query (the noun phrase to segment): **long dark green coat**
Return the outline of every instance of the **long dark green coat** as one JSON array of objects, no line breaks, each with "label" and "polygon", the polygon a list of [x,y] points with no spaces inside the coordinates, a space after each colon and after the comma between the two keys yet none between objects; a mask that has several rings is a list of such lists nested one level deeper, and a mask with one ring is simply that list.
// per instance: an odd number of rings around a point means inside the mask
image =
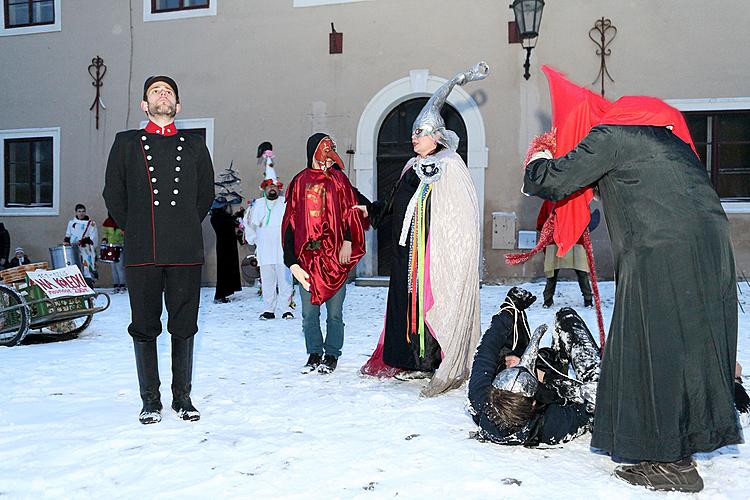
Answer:
[{"label": "long dark green coat", "polygon": [[733,404],[733,376],[735,367],[737,332],[736,276],[728,221],[704,168],[688,146],[664,127],[601,125],[593,128],[572,152],[555,160],[540,159],[527,165],[523,193],[557,201],[588,185],[598,185],[610,235],[616,276],[616,297],[612,320],[603,358],[591,445],[619,457],[638,460],[674,461],[696,452],[706,452],[743,440]]}]

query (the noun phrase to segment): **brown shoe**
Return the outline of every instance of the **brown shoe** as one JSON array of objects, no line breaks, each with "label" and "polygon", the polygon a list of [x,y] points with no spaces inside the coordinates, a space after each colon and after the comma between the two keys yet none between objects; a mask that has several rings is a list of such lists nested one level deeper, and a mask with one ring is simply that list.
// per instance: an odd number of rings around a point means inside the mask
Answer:
[{"label": "brown shoe", "polygon": [[692,459],[688,458],[677,462],[665,463],[644,461],[635,465],[618,466],[615,470],[615,475],[630,484],[660,491],[697,492],[702,490],[704,486],[703,481],[696,468]]}]

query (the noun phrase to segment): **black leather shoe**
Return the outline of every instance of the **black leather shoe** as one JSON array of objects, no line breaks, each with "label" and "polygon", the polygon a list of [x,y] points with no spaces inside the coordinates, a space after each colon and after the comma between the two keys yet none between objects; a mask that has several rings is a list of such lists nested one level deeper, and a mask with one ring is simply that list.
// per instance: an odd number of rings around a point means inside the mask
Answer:
[{"label": "black leather shoe", "polygon": [[275,314],[272,312],[265,312],[261,314],[259,318],[261,320],[266,320],[275,319]]},{"label": "black leather shoe", "polygon": [[282,314],[282,319],[288,319],[286,320],[293,319],[294,319],[294,315],[290,312],[286,312]]},{"label": "black leather shoe", "polygon": [[173,401],[171,407],[175,412],[180,419],[187,421],[196,421],[200,420],[200,413],[193,405],[189,397],[188,398],[180,400]]},{"label": "black leather shoe", "polygon": [[336,369],[337,363],[337,358],[333,356],[329,355],[325,355],[321,363],[318,368],[318,372],[322,374],[327,374],[332,373]]},{"label": "black leather shoe", "polygon": [[307,362],[301,371],[301,373],[309,373],[317,370],[321,362],[322,358],[321,354],[315,353],[310,354]]},{"label": "black leather shoe", "polygon": [[152,424],[160,422],[162,418],[161,414],[162,406],[161,402],[152,402],[144,403],[141,411],[139,415],[139,419],[140,423],[145,425]]}]

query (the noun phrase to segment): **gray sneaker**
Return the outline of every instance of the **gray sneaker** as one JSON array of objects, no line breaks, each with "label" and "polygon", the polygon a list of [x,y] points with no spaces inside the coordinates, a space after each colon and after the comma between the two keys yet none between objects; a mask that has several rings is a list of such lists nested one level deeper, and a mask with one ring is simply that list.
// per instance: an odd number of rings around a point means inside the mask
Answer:
[{"label": "gray sneaker", "polygon": [[692,459],[688,458],[677,462],[668,463],[644,461],[635,465],[618,466],[615,470],[615,475],[630,484],[660,491],[697,492],[702,490],[704,486],[703,481],[696,468]]}]

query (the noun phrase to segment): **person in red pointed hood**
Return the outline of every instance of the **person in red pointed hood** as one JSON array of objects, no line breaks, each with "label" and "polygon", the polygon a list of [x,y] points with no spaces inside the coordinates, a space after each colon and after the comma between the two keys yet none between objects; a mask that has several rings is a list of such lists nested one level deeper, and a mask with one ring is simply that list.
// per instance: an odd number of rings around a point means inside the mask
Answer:
[{"label": "person in red pointed hood", "polygon": [[[287,190],[285,211],[281,228],[285,263],[300,284],[303,324],[308,360],[304,372],[317,370],[324,374],[335,370],[344,340],[344,326],[342,313],[348,275],[365,253],[364,231],[370,226],[358,210],[353,208],[358,202],[357,193],[342,170],[343,162],[337,152],[335,143],[328,134],[316,133],[307,140],[307,166],[292,179]],[[326,303],[327,329],[325,342],[320,327],[320,306]]]},{"label": "person in red pointed hood", "polygon": [[615,304],[602,362],[591,446],[640,464],[616,467],[615,474],[626,482],[659,490],[700,491],[704,484],[690,455],[743,442],[734,407],[734,376],[737,340],[737,311],[736,278],[729,223],[720,201],[695,150],[680,113],[659,99],[648,97],[623,97],[608,107],[574,148],[555,159],[550,151],[534,153],[526,164],[522,192],[557,202],[585,189],[596,186],[600,194],[612,246],[616,285]]},{"label": "person in red pointed hood", "polygon": [[[593,252],[588,229],[590,218],[590,204],[594,197],[593,189],[589,186],[582,187],[556,203],[554,213],[547,217],[538,228],[540,235],[537,245],[529,252],[518,254],[506,255],[506,263],[513,265],[524,262],[540,251],[545,250],[545,273],[548,269],[546,253],[556,252],[550,258],[562,259],[578,251],[578,261],[582,261],[585,254],[586,269],[590,274],[592,291],[587,291],[585,286],[581,286],[586,307],[593,301],[595,307],[599,330],[600,344],[604,345],[604,327]],[[532,143],[525,163],[529,162],[534,155],[549,151],[554,158],[563,156],[577,145],[613,104],[609,101],[587,89],[570,81],[561,73],[543,64],[542,69],[548,79],[552,109],[552,131],[537,138]],[[551,307],[555,287],[547,287],[545,294],[544,306]],[[579,267],[583,271],[584,265],[579,262]],[[582,246],[574,249],[576,243]]]}]

